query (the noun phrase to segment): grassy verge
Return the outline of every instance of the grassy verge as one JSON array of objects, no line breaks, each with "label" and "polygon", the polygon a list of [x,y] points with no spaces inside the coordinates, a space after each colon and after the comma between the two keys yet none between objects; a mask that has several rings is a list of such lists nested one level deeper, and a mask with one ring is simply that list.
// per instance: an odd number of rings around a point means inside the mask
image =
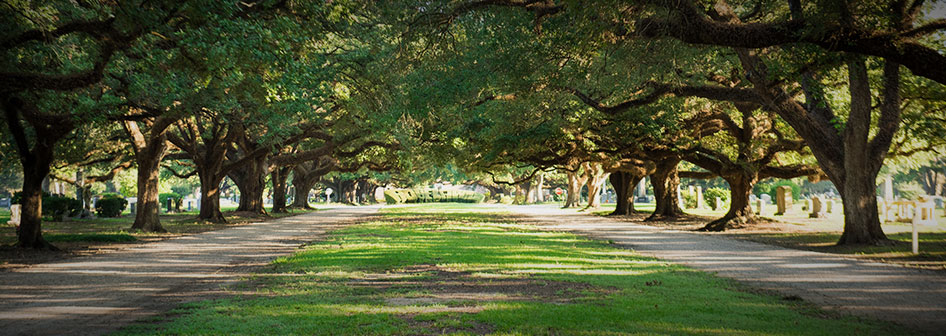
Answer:
[{"label": "grassy verge", "polygon": [[504,217],[459,205],[392,208],[374,221],[342,229],[290,257],[278,259],[267,271],[255,275],[243,285],[232,289],[235,297],[189,304],[155,320],[124,329],[120,334],[330,334],[334,335],[411,334],[576,334],[599,335],[630,334],[822,335],[899,333],[888,324],[832,316],[793,300],[753,292],[733,282],[566,233],[542,232]]},{"label": "grassy verge", "polygon": [[808,250],[819,252],[833,253],[913,267],[946,270],[946,232],[919,232],[919,254],[913,254],[911,248],[911,232],[903,232],[887,234],[888,238],[894,240],[894,244],[887,246],[837,246],[836,244],[840,237],[840,233],[832,232],[805,232],[801,233],[754,233],[732,234],[731,237],[792,248]]}]

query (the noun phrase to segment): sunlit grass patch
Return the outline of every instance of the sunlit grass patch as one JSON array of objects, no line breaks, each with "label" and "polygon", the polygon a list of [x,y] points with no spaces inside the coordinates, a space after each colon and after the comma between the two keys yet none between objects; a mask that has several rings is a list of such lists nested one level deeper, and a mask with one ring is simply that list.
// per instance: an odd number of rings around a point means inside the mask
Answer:
[{"label": "sunlit grass patch", "polygon": [[[889,325],[846,318],[824,318],[803,304],[751,292],[733,282],[567,233],[542,231],[528,225],[516,224],[502,214],[459,212],[459,205],[438,205],[430,211],[419,211],[417,207],[387,208],[382,216],[366,223],[344,228],[304,248],[301,252],[276,260],[267,271],[252,277],[242,295],[231,299],[197,302],[173,313],[165,322],[138,325],[123,332],[137,334],[330,334],[334,335],[407,334],[656,334],[835,335],[872,333],[897,334]],[[453,213],[437,214],[436,209],[452,209]]]}]

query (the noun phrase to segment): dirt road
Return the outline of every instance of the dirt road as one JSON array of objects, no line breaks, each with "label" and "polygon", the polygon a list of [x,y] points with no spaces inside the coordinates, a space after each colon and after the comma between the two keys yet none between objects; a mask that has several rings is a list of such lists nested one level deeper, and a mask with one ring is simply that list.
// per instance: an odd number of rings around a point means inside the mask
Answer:
[{"label": "dirt road", "polygon": [[260,223],[256,223],[141,245],[111,253],[70,259],[0,273],[0,335],[96,335],[113,331],[132,321],[170,309],[182,302],[212,296],[221,286],[238,280],[253,270],[279,256],[288,254],[327,231],[358,220],[377,211],[378,207],[343,207]]}]

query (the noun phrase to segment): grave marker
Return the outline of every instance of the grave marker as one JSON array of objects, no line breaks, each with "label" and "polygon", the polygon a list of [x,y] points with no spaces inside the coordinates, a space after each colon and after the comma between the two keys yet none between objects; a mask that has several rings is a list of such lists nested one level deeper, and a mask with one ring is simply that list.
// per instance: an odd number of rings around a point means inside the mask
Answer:
[{"label": "grave marker", "polygon": [[792,191],[791,187],[787,186],[781,186],[777,188],[776,199],[777,211],[775,215],[783,215],[791,208],[793,201],[792,195]]}]

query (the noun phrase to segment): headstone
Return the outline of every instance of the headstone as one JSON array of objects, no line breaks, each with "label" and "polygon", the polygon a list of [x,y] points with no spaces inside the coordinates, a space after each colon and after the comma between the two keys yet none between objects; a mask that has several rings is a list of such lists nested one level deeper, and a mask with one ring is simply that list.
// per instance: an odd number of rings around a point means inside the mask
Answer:
[{"label": "headstone", "polygon": [[722,199],[719,197],[715,197],[714,210],[718,210],[722,208],[723,204],[722,203]]},{"label": "headstone", "polygon": [[822,218],[826,217],[826,213],[824,211],[824,198],[820,196],[817,196],[812,199],[812,206],[811,211],[809,215],[810,218]]},{"label": "headstone", "polygon": [[767,204],[773,204],[771,196],[767,194],[763,194],[759,197]]},{"label": "headstone", "polygon": [[935,197],[934,199],[935,207],[938,208],[943,208],[944,206],[944,202],[943,197]]},{"label": "headstone", "polygon": [[829,213],[833,213],[834,203],[834,201],[830,199],[828,199],[824,202],[826,202],[826,212]]},{"label": "headstone", "polygon": [[8,223],[13,225],[17,227],[20,225],[21,217],[21,205],[19,204],[14,204],[10,206],[11,213],[11,217]]},{"label": "headstone", "polygon": [[936,214],[934,213],[935,207],[935,203],[931,198],[920,197],[916,203],[915,213],[912,223],[918,225],[928,225],[937,226],[937,221]]},{"label": "headstone", "polygon": [[636,188],[636,191],[638,198],[644,197],[648,196],[646,194],[646,187],[647,189],[646,182],[647,178],[646,177],[641,179]]},{"label": "headstone", "polygon": [[764,216],[765,214],[765,208],[766,202],[762,199],[757,199],[756,202],[756,214],[759,216]]},{"label": "headstone", "polygon": [[792,195],[792,191],[791,187],[787,186],[781,186],[776,189],[776,201],[777,211],[775,215],[783,215],[791,208],[793,201]]},{"label": "headstone", "polygon": [[759,198],[755,195],[754,194],[750,194],[749,199],[751,203],[755,203]]},{"label": "headstone", "polygon": [[325,189],[326,199],[326,203],[330,203],[330,197],[333,191],[333,189],[331,188],[327,188]]},{"label": "headstone", "polygon": [[696,207],[698,209],[703,209],[706,207],[704,197],[701,186],[697,186],[696,189],[696,202],[697,200]]},{"label": "headstone", "polygon": [[0,198],[0,207],[9,207],[11,206],[10,201],[10,199],[6,198]]},{"label": "headstone", "polygon": [[137,203],[129,203],[130,212],[133,216],[134,215],[137,213]]},{"label": "headstone", "polygon": [[689,185],[687,189],[688,193],[688,194],[693,195],[695,191],[695,186],[691,185]]},{"label": "headstone", "polygon": [[680,188],[679,189],[679,185],[676,192],[677,192],[678,207],[682,209],[684,208],[684,202]]},{"label": "headstone", "polygon": [[812,202],[814,202],[810,199],[806,199],[805,202],[806,202],[803,210],[805,211],[809,211],[809,213],[812,209]]},{"label": "headstone", "polygon": [[894,199],[893,190],[893,186],[892,177],[890,176],[886,176],[884,182],[884,199],[888,202],[892,202]]}]

